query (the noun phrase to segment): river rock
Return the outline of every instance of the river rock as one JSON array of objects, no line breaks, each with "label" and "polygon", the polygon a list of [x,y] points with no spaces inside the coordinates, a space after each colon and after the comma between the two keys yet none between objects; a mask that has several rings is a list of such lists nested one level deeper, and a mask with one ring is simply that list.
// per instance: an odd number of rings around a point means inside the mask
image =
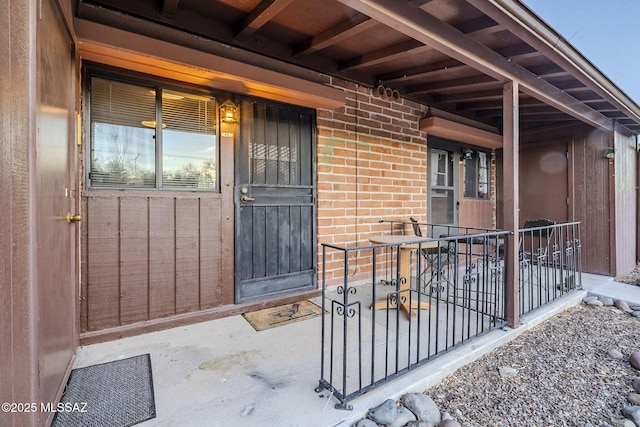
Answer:
[{"label": "river rock", "polygon": [[354,427],[378,427],[378,424],[375,422],[369,419],[365,418],[357,422]]},{"label": "river rock", "polygon": [[417,421],[416,417],[410,410],[403,406],[399,406],[397,411],[397,415],[393,422],[387,427],[403,427],[407,425],[411,421]]},{"label": "river rock", "polygon": [[420,421],[425,421],[434,425],[437,425],[441,420],[441,415],[439,409],[433,400],[428,396],[422,393],[408,393],[403,396],[402,401],[403,405],[416,415],[417,419]]},{"label": "river rock", "polygon": [[518,371],[516,369],[509,367],[500,367],[499,369],[499,373],[502,378],[516,377],[518,375]]},{"label": "river rock", "polygon": [[436,426],[439,427],[461,427],[460,423],[457,421],[452,419],[448,419],[441,422]]},{"label": "river rock", "polygon": [[610,357],[614,359],[621,359],[624,357],[622,353],[618,350],[614,348],[615,349],[610,349],[607,353],[609,356]]},{"label": "river rock", "polygon": [[604,306],[613,306],[614,304],[614,302],[612,298],[608,297],[599,297],[600,301],[602,302]]},{"label": "river rock", "polygon": [[631,420],[638,426],[640,426],[640,406],[633,405],[635,406],[628,406],[623,408],[622,410],[622,414],[627,418]]},{"label": "river rock", "polygon": [[625,312],[629,313],[633,311],[629,306],[626,301],[622,300],[616,300],[614,304],[616,307]]},{"label": "river rock", "polygon": [[604,305],[603,302],[598,299],[594,299],[596,300],[589,300],[591,301],[587,302],[587,305],[596,306],[602,306]]},{"label": "river rock", "polygon": [[640,406],[640,394],[636,393],[629,393],[627,399],[632,405]]},{"label": "river rock", "polygon": [[388,399],[380,405],[374,408],[369,409],[367,414],[367,418],[379,424],[387,425],[393,422],[397,415],[398,409],[395,401],[391,399]]},{"label": "river rock", "polygon": [[589,295],[585,297],[584,297],[582,301],[585,303],[589,303],[591,301],[598,300],[598,298],[597,296]]},{"label": "river rock", "polygon": [[614,427],[636,427],[636,424],[632,421],[628,419],[612,419],[611,422],[611,426]]},{"label": "river rock", "polygon": [[417,421],[411,421],[407,423],[405,427],[436,427],[432,423],[424,421],[419,421],[415,420]]},{"label": "river rock", "polygon": [[630,358],[630,362],[633,367],[640,370],[640,351],[636,351],[636,352],[631,353]]},{"label": "river rock", "polygon": [[640,310],[635,310],[637,311],[633,311],[631,314],[633,317],[640,318]]},{"label": "river rock", "polygon": [[636,377],[633,381],[633,387],[635,392],[640,393],[640,377]]}]

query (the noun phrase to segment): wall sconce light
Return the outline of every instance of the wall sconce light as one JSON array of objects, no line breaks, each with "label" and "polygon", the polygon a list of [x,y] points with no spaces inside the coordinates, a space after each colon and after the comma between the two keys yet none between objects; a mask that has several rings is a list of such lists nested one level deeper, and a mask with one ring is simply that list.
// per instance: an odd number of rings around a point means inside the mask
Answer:
[{"label": "wall sconce light", "polygon": [[466,159],[471,159],[473,156],[473,150],[472,150],[468,148],[463,148],[462,151],[463,159],[468,160]]},{"label": "wall sconce light", "polygon": [[615,148],[611,147],[608,147],[602,150],[602,157],[605,158],[610,159],[614,159],[615,155]]},{"label": "wall sconce light", "polygon": [[237,115],[238,114],[237,107],[230,100],[226,100],[225,102],[220,105],[220,110],[221,120],[225,122],[232,123],[239,121]]}]

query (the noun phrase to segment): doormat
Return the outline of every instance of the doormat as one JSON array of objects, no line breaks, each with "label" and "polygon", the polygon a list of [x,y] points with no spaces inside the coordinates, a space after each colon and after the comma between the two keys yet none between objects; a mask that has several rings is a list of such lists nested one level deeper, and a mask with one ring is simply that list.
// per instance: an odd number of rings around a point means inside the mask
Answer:
[{"label": "doormat", "polygon": [[243,317],[253,326],[256,331],[261,331],[315,317],[319,316],[322,311],[321,307],[307,300],[284,305],[271,308],[263,309],[243,314]]},{"label": "doormat", "polygon": [[60,403],[56,407],[57,411],[51,427],[70,427],[101,426],[126,427],[135,425],[156,416],[153,381],[151,367],[150,354],[145,354],[129,358],[72,370]]}]

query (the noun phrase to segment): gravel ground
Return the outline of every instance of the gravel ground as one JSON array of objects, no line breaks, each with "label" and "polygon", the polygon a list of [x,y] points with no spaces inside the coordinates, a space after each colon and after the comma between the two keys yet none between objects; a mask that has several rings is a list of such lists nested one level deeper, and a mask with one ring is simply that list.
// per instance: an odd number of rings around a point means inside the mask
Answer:
[{"label": "gravel ground", "polygon": [[[629,354],[640,349],[640,320],[611,307],[594,307],[581,304],[547,320],[510,343],[459,370],[443,380],[440,385],[424,392],[432,397],[442,412],[449,412],[464,426],[607,426],[616,425],[613,420],[622,420],[621,409],[629,404],[626,397],[633,391],[632,380],[640,374],[629,363]],[[514,376],[500,375],[500,368],[513,368],[516,372]],[[612,357],[608,352],[616,348],[624,356],[619,359]]]}]

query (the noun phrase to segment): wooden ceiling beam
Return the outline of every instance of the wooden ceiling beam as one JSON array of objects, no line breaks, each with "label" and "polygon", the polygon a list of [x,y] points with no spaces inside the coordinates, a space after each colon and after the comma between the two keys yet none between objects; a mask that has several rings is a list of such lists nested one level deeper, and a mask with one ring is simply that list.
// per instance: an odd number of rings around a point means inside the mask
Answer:
[{"label": "wooden ceiling beam", "polygon": [[518,82],[521,91],[539,99],[549,105],[599,129],[613,130],[613,121],[596,111],[512,61],[446,23],[425,12],[420,8],[410,3],[391,0],[338,0],[345,5],[378,21],[412,38],[470,66],[500,82]]},{"label": "wooden ceiling beam", "polygon": [[416,85],[406,87],[407,94],[426,93],[444,91],[448,93],[464,92],[468,92],[469,88],[476,89],[480,89],[488,87],[500,87],[503,85],[490,76],[482,74],[480,75],[453,80]]},{"label": "wooden ceiling beam", "polygon": [[250,36],[268,22],[290,4],[294,0],[263,0],[236,26],[236,38],[245,38]]},{"label": "wooden ceiling beam", "polygon": [[413,39],[411,39],[404,42],[375,51],[340,63],[339,70],[351,70],[363,68],[400,59],[409,56],[418,55],[433,49]]},{"label": "wooden ceiling beam", "polygon": [[321,50],[341,42],[357,35],[379,24],[374,20],[365,15],[358,13],[358,14],[307,40],[294,48],[293,51],[294,56],[308,54]]},{"label": "wooden ceiling beam", "polygon": [[[502,108],[502,100],[490,100],[488,101],[463,102],[456,105],[456,110],[463,111],[474,111],[479,110],[498,109]],[[520,106],[545,106],[546,104],[534,98],[522,98],[518,101]]]},{"label": "wooden ceiling beam", "polygon": [[394,84],[392,83],[406,84],[413,80],[439,76],[452,70],[458,70],[469,67],[454,59],[450,59],[441,62],[433,63],[411,68],[397,72],[380,75],[380,76],[376,79],[386,84]]},{"label": "wooden ceiling beam", "polygon": [[533,46],[538,50],[544,52],[546,57],[568,70],[585,85],[623,111],[630,115],[636,122],[640,124],[640,107],[625,93],[614,84],[594,66],[563,37],[547,24],[534,14],[530,10],[523,2],[514,2],[510,0],[465,0],[471,5],[498,22],[525,42]]},{"label": "wooden ceiling beam", "polygon": [[441,104],[455,104],[459,102],[485,101],[488,100],[500,100],[502,103],[502,90],[490,89],[491,90],[471,91],[462,93],[446,94],[441,94],[434,97],[434,101]]}]

